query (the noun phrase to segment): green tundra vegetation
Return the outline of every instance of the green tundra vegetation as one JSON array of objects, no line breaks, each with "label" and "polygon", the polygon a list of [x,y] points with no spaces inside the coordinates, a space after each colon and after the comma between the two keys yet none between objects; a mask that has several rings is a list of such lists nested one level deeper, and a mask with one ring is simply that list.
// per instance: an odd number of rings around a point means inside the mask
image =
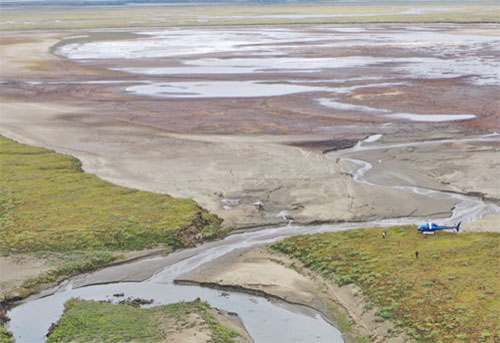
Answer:
[{"label": "green tundra vegetation", "polygon": [[171,337],[176,333],[186,335],[186,330],[193,329],[199,334],[201,330],[208,330],[213,343],[229,343],[236,342],[234,338],[239,336],[237,332],[220,324],[214,315],[216,310],[212,309],[209,304],[200,301],[186,302],[160,306],[146,309],[139,308],[124,304],[114,304],[72,299],[65,303],[65,313],[48,339],[47,343],[63,343],[76,342],[80,343],[93,342],[133,342],[137,343],[144,342],[150,343],[159,342],[165,342],[167,335]]},{"label": "green tundra vegetation", "polygon": [[[379,308],[377,321],[390,320],[418,342],[440,343],[451,342],[500,342],[500,233],[461,233],[437,232],[434,236],[426,238],[413,227],[402,226],[387,229],[376,228],[294,237],[272,245],[272,249],[279,251],[298,259],[308,268],[334,280],[340,285],[354,283],[360,287],[367,300],[367,310],[375,305]],[[386,238],[381,237],[384,230],[388,230]],[[420,254],[417,260],[415,251]]]},{"label": "green tundra vegetation", "polygon": [[14,343],[15,341],[12,335],[8,330],[3,327],[0,326],[0,343]]},{"label": "green tundra vegetation", "polygon": [[57,269],[29,281],[25,285],[27,289],[44,282],[53,281],[60,275],[68,275],[89,270],[116,259],[119,252],[149,248],[161,244],[171,248],[188,246],[205,239],[221,237],[229,231],[221,227],[221,219],[203,210],[193,200],[173,198],[167,195],[135,190],[117,186],[82,171],[81,162],[75,158],[45,149],[21,144],[0,135],[0,255],[11,255],[25,253],[46,257],[56,257],[60,263]]}]

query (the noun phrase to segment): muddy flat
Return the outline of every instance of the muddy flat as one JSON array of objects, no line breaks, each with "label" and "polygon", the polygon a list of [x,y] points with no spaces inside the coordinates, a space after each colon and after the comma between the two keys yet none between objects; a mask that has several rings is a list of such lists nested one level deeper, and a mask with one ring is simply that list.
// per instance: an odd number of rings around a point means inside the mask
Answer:
[{"label": "muddy flat", "polygon": [[[499,66],[497,24],[449,25],[445,24],[421,25],[372,24],[355,26],[326,25],[188,28],[47,32],[2,32],[2,134],[24,142],[48,147],[81,158],[85,169],[117,184],[193,199],[225,219],[227,225],[243,227],[285,223],[292,219],[304,223],[400,217],[447,217],[456,202],[449,200],[435,201],[394,188],[402,183],[461,193],[474,193],[498,202],[500,186],[493,176],[498,169],[498,140],[492,139],[464,144],[456,140],[495,133],[499,129],[498,74]],[[381,188],[352,181],[350,164],[340,160],[336,150],[348,148],[369,137],[379,137],[365,144],[387,144],[387,149],[370,150],[366,156],[376,167],[369,172],[379,181],[390,180]],[[425,146],[402,146],[396,153],[397,144],[435,140],[436,144]],[[384,170],[390,165],[394,170],[390,175]],[[450,162],[436,165],[443,158]]]}]

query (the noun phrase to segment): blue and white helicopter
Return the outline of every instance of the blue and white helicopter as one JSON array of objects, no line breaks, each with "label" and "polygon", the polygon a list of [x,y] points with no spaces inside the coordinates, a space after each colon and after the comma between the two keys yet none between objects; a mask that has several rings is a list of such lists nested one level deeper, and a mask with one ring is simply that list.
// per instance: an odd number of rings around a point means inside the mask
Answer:
[{"label": "blue and white helicopter", "polygon": [[455,226],[441,226],[431,222],[424,224],[419,227],[418,226],[418,231],[420,231],[424,233],[429,232],[430,232],[434,233],[435,231],[442,230],[455,230],[459,232],[461,221]]}]

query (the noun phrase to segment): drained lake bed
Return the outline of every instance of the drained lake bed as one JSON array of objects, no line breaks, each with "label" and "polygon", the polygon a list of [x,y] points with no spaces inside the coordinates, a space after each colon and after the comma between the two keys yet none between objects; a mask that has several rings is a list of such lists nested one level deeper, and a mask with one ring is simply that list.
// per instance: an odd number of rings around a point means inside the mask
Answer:
[{"label": "drained lake bed", "polygon": [[[460,138],[498,131],[498,94],[500,62],[498,24],[425,24],[409,25],[398,24],[213,26],[79,30],[62,33],[43,33],[3,34],[8,39],[12,35],[23,43],[3,45],[13,62],[2,69],[2,96],[9,100],[2,116],[6,134],[24,133],[24,123],[42,126],[30,131],[29,138],[38,141],[42,134],[44,146],[60,148],[65,152],[74,152],[86,161],[85,167],[116,183],[193,199],[237,226],[285,223],[292,218],[301,222],[370,219],[377,217],[447,215],[454,203],[423,205],[418,194],[403,202],[397,189],[383,193],[388,204],[397,203],[395,208],[373,200],[378,190],[367,190],[362,186],[344,187],[348,182],[342,162],[325,160],[321,153],[351,147],[370,136],[381,135],[381,140],[401,144],[410,141]],[[447,189],[449,184],[436,182],[435,174],[413,173],[415,178],[433,188]],[[22,75],[16,58],[26,55],[28,72]],[[446,156],[453,148],[443,144],[433,155]],[[385,166],[387,157],[377,151],[377,164]],[[488,143],[484,154],[489,156],[495,148],[493,143]],[[442,180],[456,177],[448,167]],[[18,99],[35,99],[38,103],[17,103]],[[229,203],[223,199],[239,199],[238,203]],[[491,196],[491,189],[484,184],[484,191]],[[406,172],[409,166],[397,166]],[[20,114],[12,118],[8,112]],[[18,111],[17,106],[30,109]]]},{"label": "drained lake bed", "polygon": [[[457,102],[456,94],[473,90],[473,94],[490,98],[500,83],[500,59],[496,48],[500,43],[497,25],[476,25],[473,30],[468,26],[440,24],[413,26],[371,24],[360,26],[327,26],[309,25],[293,27],[284,26],[249,28],[244,27],[176,28],[163,30],[135,31],[122,38],[91,40],[86,35],[72,36],[58,45],[54,53],[89,67],[95,66],[115,72],[132,83],[139,77],[148,81],[121,88],[124,93],[144,97],[205,99],[216,98],[242,98],[279,97],[298,94],[291,102],[301,101],[293,106],[310,115],[319,108],[313,104],[324,105],[318,114],[341,119],[349,119],[349,113],[362,120],[380,120],[376,113],[392,114],[383,119],[392,121],[439,122],[480,118],[482,112],[494,110],[495,102],[480,108],[474,105],[474,98]],[[416,102],[416,94],[430,100]],[[268,111],[255,108],[266,116]],[[279,107],[272,110],[284,111],[288,109]],[[182,104],[177,101],[174,108]]]}]

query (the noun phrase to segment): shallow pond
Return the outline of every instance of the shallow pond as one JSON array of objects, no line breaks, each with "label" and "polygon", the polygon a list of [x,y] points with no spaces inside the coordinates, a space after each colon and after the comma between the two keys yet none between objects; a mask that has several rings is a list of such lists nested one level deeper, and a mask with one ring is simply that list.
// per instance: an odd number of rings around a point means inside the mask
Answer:
[{"label": "shallow pond", "polygon": [[296,93],[327,90],[327,88],[276,83],[268,83],[252,81],[208,81],[204,82],[181,82],[159,83],[154,83],[143,85],[138,85],[127,87],[126,91],[137,95],[174,98],[205,98],[238,97],[265,97],[285,95]]}]

